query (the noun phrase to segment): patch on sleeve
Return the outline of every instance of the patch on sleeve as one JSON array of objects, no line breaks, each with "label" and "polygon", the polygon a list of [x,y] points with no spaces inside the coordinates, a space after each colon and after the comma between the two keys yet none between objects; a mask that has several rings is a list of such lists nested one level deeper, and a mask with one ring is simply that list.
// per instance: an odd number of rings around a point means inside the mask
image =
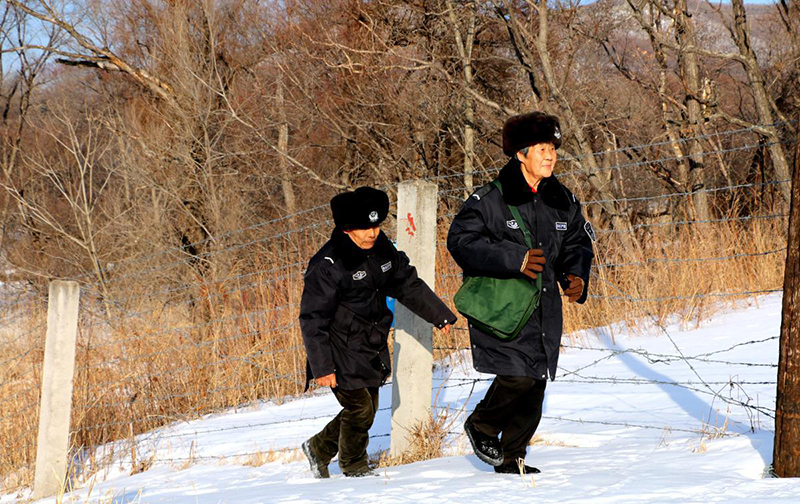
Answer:
[{"label": "patch on sleeve", "polygon": [[556,230],[559,231],[566,231],[567,229],[567,223],[565,222],[556,222],[555,225]]},{"label": "patch on sleeve", "polygon": [[496,186],[490,183],[484,185],[472,194],[471,197],[479,201]]},{"label": "patch on sleeve", "polygon": [[597,241],[595,232],[590,222],[587,221],[584,226],[584,229],[586,233],[590,238],[592,242],[596,242]]},{"label": "patch on sleeve", "polygon": [[516,220],[510,220],[506,222],[507,227],[514,230],[519,229],[519,225]]},{"label": "patch on sleeve", "polygon": [[353,280],[354,280],[358,281],[364,279],[367,275],[366,271],[361,270],[352,275]]}]

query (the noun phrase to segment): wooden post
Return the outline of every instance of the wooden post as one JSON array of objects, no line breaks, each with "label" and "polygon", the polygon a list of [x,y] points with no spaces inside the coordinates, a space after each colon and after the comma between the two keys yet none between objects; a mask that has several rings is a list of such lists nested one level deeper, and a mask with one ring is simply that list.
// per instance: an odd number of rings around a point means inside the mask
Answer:
[{"label": "wooden post", "polygon": [[795,145],[795,155],[792,179],[789,225],[784,283],[782,316],[778,370],[773,465],[773,473],[779,477],[800,477],[800,134]]},{"label": "wooden post", "polygon": [[77,331],[79,293],[79,283],[71,281],[52,281],[49,287],[48,314],[43,369],[42,387],[33,496],[34,500],[57,494],[65,485],[67,475],[69,431]]},{"label": "wooden post", "polygon": [[[432,326],[398,303],[395,310],[395,329],[393,353],[392,412],[390,447],[390,456],[400,456],[409,445],[408,436],[415,427],[428,420],[431,411],[432,385]],[[398,249],[406,253],[422,279],[433,288],[435,284],[436,226],[437,184],[418,180],[399,183],[398,194],[397,241]]]}]

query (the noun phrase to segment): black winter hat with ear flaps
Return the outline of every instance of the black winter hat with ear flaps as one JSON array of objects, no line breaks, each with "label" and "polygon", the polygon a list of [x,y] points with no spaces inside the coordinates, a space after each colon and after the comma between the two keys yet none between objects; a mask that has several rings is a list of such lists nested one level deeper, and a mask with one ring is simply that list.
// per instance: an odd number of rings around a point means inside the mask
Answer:
[{"label": "black winter hat with ear flaps", "polygon": [[365,229],[377,226],[384,221],[388,214],[389,206],[389,198],[385,192],[371,187],[360,187],[355,190],[336,195],[330,202],[331,209],[336,227],[341,230],[360,229]]},{"label": "black winter hat with ear flaps", "polygon": [[556,149],[560,147],[562,139],[559,121],[557,117],[539,111],[530,113],[513,116],[506,121],[502,129],[503,151],[507,156],[514,156],[520,149],[540,143],[553,143]]}]

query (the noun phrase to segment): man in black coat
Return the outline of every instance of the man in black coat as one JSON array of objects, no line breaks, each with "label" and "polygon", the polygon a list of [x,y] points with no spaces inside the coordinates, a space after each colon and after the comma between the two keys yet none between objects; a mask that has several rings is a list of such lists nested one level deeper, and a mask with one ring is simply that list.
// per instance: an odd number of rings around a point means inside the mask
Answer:
[{"label": "man in black coat", "polygon": [[[474,367],[480,372],[497,375],[483,399],[466,421],[465,428],[477,456],[501,473],[519,472],[518,459],[524,460],[527,446],[540,422],[547,377],[555,378],[562,331],[562,305],[557,283],[570,302],[583,303],[586,298],[593,252],[594,231],[581,213],[579,201],[552,174],[561,140],[558,118],[538,112],[511,117],[503,127],[503,150],[511,158],[497,176],[502,188],[502,193],[492,184],[484,185],[468,198],[451,224],[447,242],[448,250],[467,276],[485,276],[501,278],[524,275],[532,280],[541,274],[542,286],[539,306],[514,340],[502,340],[469,324]],[[532,238],[533,250],[527,247],[522,230],[509,209],[509,205],[516,206]],[[538,469],[524,465],[524,472],[537,473]]]},{"label": "man in black coat", "polygon": [[305,276],[299,317],[307,358],[308,379],[314,378],[318,385],[331,387],[343,410],[320,432],[301,445],[316,478],[329,478],[328,464],[338,452],[340,469],[345,476],[361,476],[373,474],[367,463],[368,432],[373,422],[378,405],[378,389],[390,374],[390,358],[387,341],[393,316],[386,304],[386,295],[393,297],[423,319],[445,331],[456,321],[456,316],[417,275],[406,254],[397,250],[378,226],[388,215],[389,197],[382,191],[367,186],[334,197],[331,202],[335,228],[330,239],[310,260]]}]

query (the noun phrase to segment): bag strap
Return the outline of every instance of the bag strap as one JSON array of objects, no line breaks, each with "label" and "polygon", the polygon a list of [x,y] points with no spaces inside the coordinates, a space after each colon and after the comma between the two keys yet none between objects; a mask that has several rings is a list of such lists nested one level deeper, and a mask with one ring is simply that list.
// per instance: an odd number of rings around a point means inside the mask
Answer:
[{"label": "bag strap", "polygon": [[[525,241],[529,249],[533,249],[532,241],[532,237],[519,212],[518,207],[506,204],[511,212],[514,218],[523,232]],[[499,180],[496,179],[491,182],[498,188],[502,196],[503,193],[502,186]]]}]

